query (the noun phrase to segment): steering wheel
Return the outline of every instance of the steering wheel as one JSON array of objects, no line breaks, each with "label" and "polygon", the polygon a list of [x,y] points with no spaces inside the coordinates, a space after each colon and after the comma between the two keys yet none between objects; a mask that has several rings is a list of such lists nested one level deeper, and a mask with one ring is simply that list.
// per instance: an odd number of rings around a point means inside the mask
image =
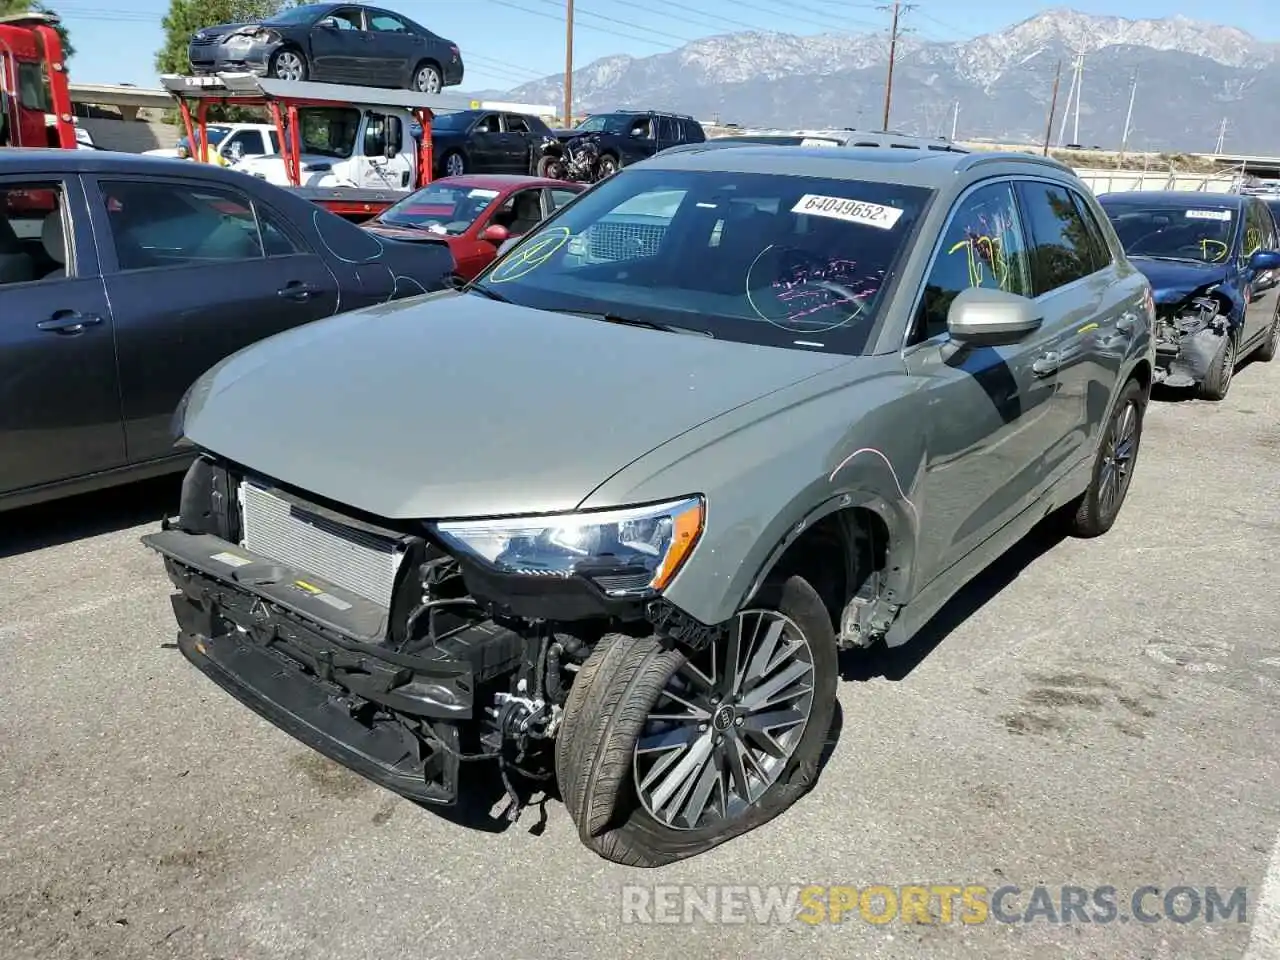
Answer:
[{"label": "steering wheel", "polygon": [[[867,293],[859,293],[839,279],[830,279],[827,274],[833,272],[831,259],[803,248],[770,246],[759,253],[748,270],[747,282],[748,296],[756,312],[765,320],[776,323],[796,322],[796,316],[770,317],[758,306],[750,292],[752,275],[759,271],[762,277],[768,277],[767,286],[771,299],[777,302],[784,312],[788,312],[788,300],[805,301],[805,291],[825,291],[839,300],[824,296],[825,302],[814,302],[810,299],[806,309],[802,308],[802,314],[810,314],[836,306],[839,301],[849,304],[851,312],[834,326],[838,326],[857,318],[866,308]],[[765,262],[770,262],[770,267],[761,267]]]}]

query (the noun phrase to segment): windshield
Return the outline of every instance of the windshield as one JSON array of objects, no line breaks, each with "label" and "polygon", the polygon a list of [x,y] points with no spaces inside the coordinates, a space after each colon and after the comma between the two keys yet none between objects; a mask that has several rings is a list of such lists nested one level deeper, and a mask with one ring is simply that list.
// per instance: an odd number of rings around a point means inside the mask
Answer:
[{"label": "windshield", "polygon": [[431,120],[433,131],[456,130],[464,130],[476,116],[471,113],[457,112],[436,114]]},{"label": "windshield", "polygon": [[[218,125],[210,124],[206,128],[206,134],[210,146],[216,146],[230,134],[230,127]],[[187,137],[184,136],[178,140],[178,145],[189,148],[190,144]]]},{"label": "windshield", "polygon": [[625,131],[628,120],[626,116],[608,114],[610,115],[599,115],[588,117],[573,130],[580,133],[601,132],[620,133]]},{"label": "windshield", "polygon": [[291,25],[304,24],[316,19],[321,11],[317,9],[315,5],[304,4],[280,12],[262,21],[266,24],[274,24]]},{"label": "windshield", "polygon": [[833,180],[763,173],[647,170],[639,167],[621,172],[586,191],[486,270],[476,284],[487,295],[538,309],[591,314],[691,329],[723,339],[852,354],[862,353],[881,307],[881,295],[932,192],[923,188],[853,180]]},{"label": "windshield", "polygon": [[465,232],[499,195],[497,190],[464,186],[445,185],[437,183],[415,192],[386,210],[375,222],[417,229],[441,235],[457,236]]},{"label": "windshield", "polygon": [[1111,201],[1103,205],[1128,256],[1182,260],[1207,263],[1221,263],[1228,260],[1235,232],[1235,210],[1210,203],[1196,207],[1118,202]]},{"label": "windshield", "polygon": [[346,158],[352,155],[361,118],[361,112],[353,108],[303,107],[298,110],[303,153],[338,158]]}]

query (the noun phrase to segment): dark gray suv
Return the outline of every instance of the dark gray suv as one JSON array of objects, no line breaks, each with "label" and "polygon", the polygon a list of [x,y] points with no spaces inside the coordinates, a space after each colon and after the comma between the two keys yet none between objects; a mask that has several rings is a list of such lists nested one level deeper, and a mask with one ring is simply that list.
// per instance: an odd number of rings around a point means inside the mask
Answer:
[{"label": "dark gray suv", "polygon": [[1133,475],[1153,372],[1152,295],[1085,186],[1065,165],[1025,155],[745,146],[661,155],[594,186],[523,239],[466,289],[351,313],[275,337],[217,366],[190,391],[181,414],[183,440],[201,453],[185,482],[180,517],[147,538],[172,576],[181,651],[216,683],[301,740],[395,791],[425,802],[456,803],[465,758],[491,758],[519,801],[522,775],[554,775],[583,842],[609,860],[651,867],[695,854],[772,819],[811,787],[834,718],[838,650],[903,644],[968,580],[1051,513],[1078,536],[1099,536],[1113,525]]}]

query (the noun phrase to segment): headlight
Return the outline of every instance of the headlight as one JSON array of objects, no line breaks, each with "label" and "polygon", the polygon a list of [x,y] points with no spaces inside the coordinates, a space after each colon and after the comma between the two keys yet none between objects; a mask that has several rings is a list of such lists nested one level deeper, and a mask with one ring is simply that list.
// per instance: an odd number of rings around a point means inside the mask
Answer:
[{"label": "headlight", "polygon": [[547,516],[439,523],[433,529],[450,545],[503,573],[550,577],[586,576],[610,596],[636,595],[664,589],[689,556],[704,528],[705,502],[700,495],[678,500],[638,507]]}]

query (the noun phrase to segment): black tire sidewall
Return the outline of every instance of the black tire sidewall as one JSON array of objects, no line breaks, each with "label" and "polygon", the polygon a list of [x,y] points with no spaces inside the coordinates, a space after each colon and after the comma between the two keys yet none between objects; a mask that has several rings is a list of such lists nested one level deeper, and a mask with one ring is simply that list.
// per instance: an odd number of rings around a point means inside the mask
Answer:
[{"label": "black tire sidewall", "polygon": [[[838,671],[836,640],[830,617],[814,589],[799,576],[766,584],[746,607],[778,610],[794,621],[808,640],[813,661],[814,697],[807,726],[785,770],[747,814],[727,823],[718,823],[692,831],[669,828],[652,817],[639,801],[631,768],[617,787],[612,823],[589,842],[600,851],[621,848],[641,854],[628,862],[659,865],[701,853],[761,826],[789,808],[816,780],[820,759],[828,741],[835,712]],[[665,657],[659,689],[685,662],[684,656],[670,657],[670,650],[650,640],[653,645],[646,658],[655,661]],[[616,724],[612,736],[626,739],[627,753],[632,753],[651,703],[638,723]],[[608,677],[596,676],[595,683],[608,682]]]},{"label": "black tire sidewall", "polygon": [[[1094,516],[1101,533],[1109,530],[1117,518],[1125,502],[1133,473],[1139,459],[1146,408],[1142,387],[1137,381],[1131,379],[1123,387],[1109,418],[1096,458],[1091,484],[1087,493],[1089,510]],[[1107,452],[1124,410],[1130,404],[1134,405],[1136,418],[1134,450],[1129,466],[1129,479],[1109,517],[1102,515],[1099,501],[1101,476]]]},{"label": "black tire sidewall", "polygon": [[306,56],[300,51],[293,47],[286,47],[274,53],[269,63],[268,73],[272,79],[281,79],[278,75],[278,60],[282,54],[291,54],[297,57],[302,66],[302,76],[299,82],[304,82],[309,79],[310,71]]}]

